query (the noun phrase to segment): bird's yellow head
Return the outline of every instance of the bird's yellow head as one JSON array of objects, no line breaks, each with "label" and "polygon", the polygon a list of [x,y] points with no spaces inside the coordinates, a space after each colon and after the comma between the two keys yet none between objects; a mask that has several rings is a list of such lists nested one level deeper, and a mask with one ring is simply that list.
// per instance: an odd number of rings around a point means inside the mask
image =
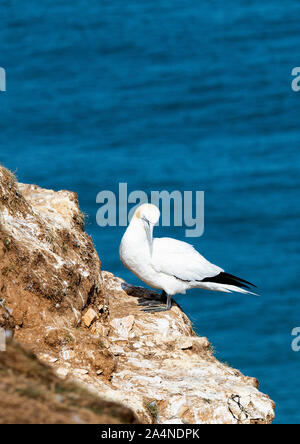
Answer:
[{"label": "bird's yellow head", "polygon": [[158,208],[154,205],[150,204],[146,203],[148,204],[143,204],[139,207],[137,209],[135,212],[134,217],[141,220],[145,221],[145,220],[152,225],[155,225],[159,220],[160,216],[160,212]]}]

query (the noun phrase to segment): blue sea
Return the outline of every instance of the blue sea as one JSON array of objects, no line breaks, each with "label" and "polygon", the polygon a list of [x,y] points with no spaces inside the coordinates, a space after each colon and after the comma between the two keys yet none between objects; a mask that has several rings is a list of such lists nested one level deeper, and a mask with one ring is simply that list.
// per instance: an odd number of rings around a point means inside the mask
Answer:
[{"label": "blue sea", "polygon": [[97,1],[46,0],[42,2],[3,0],[0,12],[0,66],[6,69],[7,92],[0,92],[0,162],[17,173],[19,181],[37,184],[45,188],[75,190],[78,194],[82,210],[88,215],[86,228],[93,238],[104,268],[135,284],[141,283],[119,263],[118,247],[125,227],[99,227],[96,222],[98,192],[109,189],[118,195],[119,182],[128,183],[128,191],[200,190],[205,192],[205,230],[201,237],[185,239],[185,227],[157,227],[157,236],[172,236],[192,243],[203,255],[229,272],[255,283],[259,288],[260,297],[195,290],[175,298],[190,317],[198,334],[207,336],[215,347],[217,358],[260,380],[260,388],[276,402],[276,423],[300,423],[300,354],[291,350],[292,329],[300,325],[299,271],[300,191],[300,94],[291,90],[292,68],[299,66],[300,20],[300,1],[220,0],[163,0],[159,2],[131,0]]}]

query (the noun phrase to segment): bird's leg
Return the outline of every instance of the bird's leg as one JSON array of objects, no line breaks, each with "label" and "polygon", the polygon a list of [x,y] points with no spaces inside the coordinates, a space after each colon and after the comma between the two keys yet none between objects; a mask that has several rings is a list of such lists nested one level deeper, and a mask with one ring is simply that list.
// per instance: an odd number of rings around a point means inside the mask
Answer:
[{"label": "bird's leg", "polygon": [[[166,305],[158,305],[144,309],[143,310],[143,311],[148,312],[162,312],[170,310],[172,305],[171,296],[172,295],[167,295],[167,301]],[[163,297],[163,293],[166,294],[164,291],[162,294]]]},{"label": "bird's leg", "polygon": [[171,294],[170,296],[168,293],[167,298],[166,310],[170,310],[172,305],[172,299]]}]

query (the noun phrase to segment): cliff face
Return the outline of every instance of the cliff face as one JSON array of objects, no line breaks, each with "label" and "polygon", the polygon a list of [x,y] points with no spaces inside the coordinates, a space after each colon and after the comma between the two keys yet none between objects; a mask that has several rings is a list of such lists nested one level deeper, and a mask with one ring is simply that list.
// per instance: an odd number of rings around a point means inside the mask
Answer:
[{"label": "cliff face", "polygon": [[137,423],[137,418],[131,410],[117,403],[103,400],[73,382],[63,381],[47,366],[42,363],[29,351],[14,342],[8,341],[6,351],[0,353],[0,424],[16,424],[20,423],[33,424],[39,423],[62,424],[108,424]]},{"label": "cliff face", "polygon": [[79,210],[76,194],[65,191],[56,192],[42,189],[32,185],[17,184],[13,175],[7,170],[0,167],[0,236],[1,246],[0,250],[1,260],[1,295],[6,301],[14,315],[4,316],[6,320],[5,325],[34,331],[36,329],[49,330],[49,324],[66,327],[75,327],[80,324],[82,309],[95,299],[106,307],[101,291],[100,262],[91,240],[83,230],[84,221],[83,216]]},{"label": "cliff face", "polygon": [[139,287],[133,287],[108,272],[100,271],[100,262],[91,240],[83,228],[83,217],[79,210],[76,195],[66,191],[54,192],[31,185],[17,184],[11,173],[1,166],[0,171],[0,326],[14,333],[14,338],[22,344],[29,345],[40,360],[50,365],[61,379],[78,381],[105,401],[115,401],[131,409],[142,423],[270,423],[274,417],[274,403],[265,395],[258,391],[258,383],[256,379],[243,376],[240,372],[221,363],[212,356],[210,344],[206,338],[196,336],[189,320],[176,304],[170,311],[150,314],[142,311],[140,305],[149,298],[157,298],[157,294]]}]

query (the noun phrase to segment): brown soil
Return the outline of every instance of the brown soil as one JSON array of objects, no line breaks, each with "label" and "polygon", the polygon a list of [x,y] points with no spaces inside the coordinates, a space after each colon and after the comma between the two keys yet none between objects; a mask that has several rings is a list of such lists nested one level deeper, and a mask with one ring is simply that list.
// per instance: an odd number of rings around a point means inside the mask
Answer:
[{"label": "brown soil", "polygon": [[7,352],[0,352],[0,424],[40,424],[81,424],[104,424],[137,423],[135,415],[127,408],[116,403],[103,401],[76,384],[64,381],[55,376],[50,368],[38,361],[35,355],[18,344],[11,342],[7,344]]}]

